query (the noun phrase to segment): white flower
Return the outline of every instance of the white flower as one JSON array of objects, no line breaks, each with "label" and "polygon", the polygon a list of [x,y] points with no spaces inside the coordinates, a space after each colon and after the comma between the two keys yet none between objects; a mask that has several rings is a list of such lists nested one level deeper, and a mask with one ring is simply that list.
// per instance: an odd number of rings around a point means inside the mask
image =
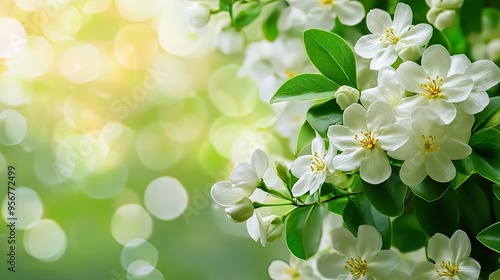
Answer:
[{"label": "white flower", "polygon": [[418,65],[414,62],[403,62],[396,71],[396,76],[399,82],[404,89],[410,92],[416,93],[416,95],[403,99],[399,105],[402,113],[409,115],[414,108],[421,107],[427,107],[436,112],[444,123],[448,124],[455,118],[457,110],[454,103],[465,101],[468,98],[474,83],[472,79],[463,74],[456,74],[449,72],[451,64],[451,59],[447,50],[442,45],[433,45],[425,50],[422,56],[422,66]]},{"label": "white flower", "polygon": [[415,54],[415,49],[413,45],[419,48],[425,46],[429,41],[432,35],[432,27],[427,24],[419,24],[415,26],[411,25],[413,16],[411,9],[407,4],[399,3],[396,7],[393,23],[388,13],[379,9],[373,9],[368,13],[366,22],[368,28],[372,34],[362,36],[355,44],[355,52],[362,57],[372,59],[370,68],[378,70],[384,66],[389,66],[393,64],[399,55],[403,59],[419,59]]},{"label": "white flower", "polygon": [[266,246],[267,242],[271,242],[281,237],[284,225],[281,216],[275,215],[264,216],[256,209],[253,216],[246,221],[247,230],[252,239],[256,241],[260,240],[262,246]]},{"label": "white flower", "polygon": [[292,193],[295,198],[308,192],[311,194],[315,193],[325,181],[328,175],[334,172],[332,165],[332,160],[337,151],[331,144],[326,152],[323,138],[318,133],[316,137],[312,142],[311,149],[312,155],[306,155],[298,157],[291,165],[291,171],[293,175],[299,179],[292,188]]},{"label": "white flower", "polygon": [[466,233],[461,230],[457,230],[452,236],[451,239],[442,234],[437,233],[429,239],[427,251],[428,255],[435,263],[425,262],[416,263],[412,272],[412,278],[415,280],[421,280],[444,279],[477,280],[480,273],[480,264],[475,260],[469,257],[471,250],[471,243]]},{"label": "white flower", "polygon": [[263,151],[259,149],[255,149],[252,153],[251,158],[251,164],[245,163],[241,163],[237,164],[230,175],[230,181],[237,186],[245,185],[252,186],[255,188],[261,185],[262,178],[264,175],[268,167],[268,160],[267,155]]},{"label": "white flower", "polygon": [[463,4],[463,0],[426,0],[427,5],[431,8],[426,15],[428,21],[441,31],[449,27],[453,27],[455,24],[455,20],[456,14],[455,10],[460,8]]},{"label": "white flower", "polygon": [[272,104],[273,109],[274,109],[277,116],[276,124],[275,128],[278,133],[279,134],[284,137],[289,138],[289,146],[291,150],[295,150],[298,138],[299,132],[306,120],[306,113],[314,103],[311,101],[304,101],[302,102],[283,102]]},{"label": "white flower", "polygon": [[240,75],[244,75],[249,74],[259,88],[259,94],[262,101],[269,102],[271,98],[283,83],[294,76],[304,72],[315,72],[314,68],[306,54],[303,43],[300,39],[294,38],[286,38],[280,37],[273,42],[263,41],[250,44],[247,48],[244,61],[239,72]]},{"label": "white flower", "polygon": [[254,207],[252,201],[248,198],[243,198],[234,205],[230,206],[225,209],[226,214],[234,221],[237,222],[241,222],[245,221],[251,217],[254,213]]},{"label": "white flower", "polygon": [[378,86],[373,88],[367,89],[362,91],[360,100],[363,105],[367,108],[372,104],[378,101],[382,101],[390,105],[393,111],[398,115],[399,113],[398,106],[405,94],[405,90],[401,86],[397,80],[395,75],[395,71],[391,66],[382,67],[378,73],[377,82]]},{"label": "white flower", "polygon": [[184,16],[187,22],[188,27],[189,31],[194,33],[198,33],[202,28],[206,26],[210,19],[211,14],[211,10],[210,6],[206,3],[202,2],[195,2],[185,8],[184,12]]},{"label": "white flower", "polygon": [[358,90],[354,88],[347,86],[342,86],[335,92],[335,96],[337,104],[339,105],[342,110],[344,110],[350,105],[358,102],[360,94]]},{"label": "white flower", "polygon": [[358,229],[358,238],[354,237],[347,229],[343,228],[334,229],[331,236],[333,249],[337,252],[321,256],[318,261],[318,270],[322,276],[333,279],[387,279],[391,273],[399,264],[399,259],[396,253],[390,250],[381,250],[382,246],[382,239],[379,233],[374,227],[367,225],[361,225]]},{"label": "white flower", "polygon": [[318,28],[326,30],[330,30],[333,29],[335,22],[335,18],[338,17],[340,22],[345,25],[352,26],[358,24],[364,18],[365,12],[363,5],[359,1],[343,0],[310,0],[306,1],[300,0],[289,0],[288,2],[290,6],[284,9],[279,19],[278,24],[280,30],[298,29],[301,31],[312,28]]},{"label": "white flower", "polygon": [[243,32],[238,32],[233,28],[227,26],[231,23],[228,21],[220,21],[218,28],[220,30],[217,36],[216,45],[217,47],[223,54],[228,55],[239,54],[243,52],[245,43],[245,36]]},{"label": "white flower", "polygon": [[271,279],[276,280],[297,280],[301,279],[308,280],[320,280],[321,278],[315,274],[313,269],[307,260],[305,261],[292,256],[289,264],[281,260],[276,260],[272,261],[268,269],[268,273]]},{"label": "white flower", "polygon": [[396,159],[405,160],[400,171],[400,177],[403,183],[409,186],[415,186],[422,182],[428,174],[434,180],[440,182],[447,182],[453,179],[456,173],[455,167],[451,160],[457,160],[465,158],[471,153],[471,149],[467,144],[473,121],[466,117],[457,117],[455,121],[448,125],[444,125],[436,113],[426,108],[417,108],[412,112],[410,120],[408,122],[408,127],[411,127],[409,140],[400,149],[387,153]]},{"label": "white flower", "polygon": [[500,82],[500,68],[491,61],[487,60],[479,60],[472,63],[465,55],[462,54],[458,55],[451,56],[451,66],[448,75],[457,74],[464,74],[470,77],[473,81],[474,85],[468,98],[456,104],[461,107],[463,111],[469,114],[475,114],[482,111],[489,103],[490,99],[486,91]]},{"label": "white flower", "polygon": [[393,151],[400,147],[407,141],[408,137],[405,129],[401,126],[395,124],[396,118],[390,106],[386,102],[379,101],[372,104],[367,110],[359,104],[353,104],[344,111],[343,118],[343,125],[333,125],[329,127],[328,133],[328,137],[333,145],[343,153],[333,158],[333,167],[342,171],[353,171],[359,169],[360,176],[365,181],[372,184],[377,184],[381,183],[389,178],[391,174],[391,168],[388,157],[384,151]]}]

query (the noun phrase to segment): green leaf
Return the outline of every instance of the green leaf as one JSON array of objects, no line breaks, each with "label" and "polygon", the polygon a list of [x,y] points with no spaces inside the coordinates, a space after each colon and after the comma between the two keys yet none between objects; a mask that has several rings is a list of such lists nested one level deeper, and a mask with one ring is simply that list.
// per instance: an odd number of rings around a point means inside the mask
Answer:
[{"label": "green leaf", "polygon": [[273,41],[277,38],[279,34],[278,25],[278,20],[281,13],[283,9],[283,5],[278,5],[274,10],[267,18],[264,22],[262,26],[262,29],[264,37],[269,41]]},{"label": "green leaf", "polygon": [[470,157],[475,169],[480,175],[489,180],[496,183],[500,183],[500,132],[494,128],[490,127],[481,130],[474,134],[468,144],[473,148],[473,152]]},{"label": "green leaf", "polygon": [[407,187],[401,181],[399,177],[398,172],[393,171],[389,179],[380,184],[376,185],[370,184],[366,182],[362,181],[363,189],[365,194],[368,199],[379,212],[385,215],[394,217],[402,214],[404,209],[404,201],[407,189]]},{"label": "green leaf", "polygon": [[259,2],[250,2],[246,4],[245,3],[245,8],[240,11],[236,16],[234,20],[234,25],[238,28],[242,28],[246,26],[252,22],[260,15],[262,8],[261,3]]},{"label": "green leaf", "polygon": [[425,233],[421,227],[415,215],[415,214],[406,213],[401,216],[396,218],[392,223],[393,227],[393,245],[397,248],[403,253],[413,251],[423,247],[427,244],[427,237]]},{"label": "green leaf", "polygon": [[483,111],[480,112],[475,115],[475,122],[473,126],[473,131],[475,131],[479,129],[483,124],[487,123],[489,119],[493,117],[497,114],[500,114],[500,96],[490,97],[490,101]]},{"label": "green leaf", "polygon": [[410,188],[415,195],[429,202],[435,201],[441,197],[447,191],[451,184],[449,183],[440,183],[433,180],[428,176],[427,176],[422,183],[419,184]]},{"label": "green leaf", "polygon": [[219,9],[222,11],[229,11],[227,12],[231,11],[232,5],[232,0],[220,0],[219,3]]},{"label": "green leaf", "polygon": [[326,214],[325,208],[318,205],[313,205],[315,206],[299,208],[293,211],[287,219],[286,224],[286,240],[289,250],[298,258],[306,260],[316,253],[319,246],[321,237],[323,220]]},{"label": "green leaf", "polygon": [[328,203],[328,210],[339,215],[342,215],[343,212],[345,207],[350,200],[349,201],[348,197],[342,197],[329,202]]},{"label": "green leaf", "polygon": [[500,222],[491,225],[479,233],[476,238],[482,243],[489,248],[499,253],[500,253]]},{"label": "green leaf", "polygon": [[270,102],[273,103],[285,101],[304,101],[328,99],[334,98],[335,91],[339,88],[339,85],[320,74],[301,74],[288,80],[280,87],[272,98]]},{"label": "green leaf", "polygon": [[323,138],[327,138],[327,133],[329,126],[337,124],[339,125],[343,124],[343,112],[338,105],[334,99],[323,103],[315,105],[308,110],[306,117],[308,122]]},{"label": "green leaf", "polygon": [[500,201],[500,186],[499,184],[495,184],[492,186],[493,192],[494,193],[496,198]]},{"label": "green leaf", "polygon": [[316,131],[312,128],[308,122],[305,122],[301,128],[298,135],[296,147],[295,151],[295,155],[299,155],[303,149],[311,144],[316,135],[315,136]]},{"label": "green leaf", "polygon": [[389,217],[382,214],[376,210],[367,198],[363,195],[356,195],[355,197],[351,197],[351,200],[346,204],[342,215],[346,226],[353,234],[357,236],[358,226],[365,224],[372,225],[378,230],[382,237],[383,241],[383,249],[387,249],[390,248],[391,244],[392,231]]},{"label": "green leaf", "polygon": [[345,41],[345,40],[336,34],[327,31],[316,29],[312,29],[304,31],[304,40],[306,51],[311,61],[321,73],[331,80],[340,85],[346,85],[357,89],[356,70],[356,63],[354,53],[352,49]]},{"label": "green leaf", "polygon": [[473,174],[474,170],[474,166],[470,157],[461,160],[455,161],[452,162],[454,163],[456,170],[456,174],[455,178],[451,181],[451,185],[453,189],[457,189],[461,185]]},{"label": "green leaf", "polygon": [[457,190],[458,198],[458,204],[460,208],[460,221],[463,226],[460,228],[468,228],[473,234],[477,234],[479,232],[491,223],[491,209],[490,200],[487,196],[482,186],[485,180],[476,175],[472,177],[460,188]]},{"label": "green leaf", "polygon": [[428,202],[418,197],[413,197],[414,210],[417,218],[420,224],[428,236],[432,236],[436,233],[442,233],[450,237],[458,227],[459,219],[459,206],[457,202],[458,198],[454,190],[450,189],[438,200],[432,202]]}]

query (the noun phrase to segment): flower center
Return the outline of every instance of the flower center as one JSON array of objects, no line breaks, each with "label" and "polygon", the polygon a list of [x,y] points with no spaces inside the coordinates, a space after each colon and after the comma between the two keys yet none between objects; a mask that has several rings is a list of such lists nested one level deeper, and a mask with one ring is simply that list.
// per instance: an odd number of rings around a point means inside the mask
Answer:
[{"label": "flower center", "polygon": [[285,269],[285,274],[290,276],[292,280],[293,279],[300,280],[300,274],[298,270],[294,268],[290,268],[292,267]]},{"label": "flower center", "polygon": [[428,100],[441,97],[441,88],[440,88],[443,84],[443,80],[441,77],[437,76],[434,80],[429,77],[426,78],[429,80],[429,83],[425,84],[424,83],[420,84],[420,87],[425,90],[425,93],[420,93],[420,95],[425,96]]},{"label": "flower center", "polygon": [[325,5],[332,6],[334,0],[321,0],[320,3],[320,5]]},{"label": "flower center", "polygon": [[351,258],[352,259],[347,260],[345,265],[344,268],[349,270],[352,276],[365,276],[367,272],[367,267],[366,269],[367,264],[366,260],[363,260]]},{"label": "flower center", "polygon": [[435,151],[440,149],[439,145],[436,143],[435,139],[436,137],[432,135],[426,136],[427,135],[422,135],[423,145],[423,149],[425,154]]},{"label": "flower center", "polygon": [[310,158],[311,162],[310,166],[312,173],[313,171],[316,175],[317,174],[320,172],[324,172],[326,166],[323,160],[318,154],[317,152],[314,152],[314,154],[312,158]]},{"label": "flower center", "polygon": [[289,70],[285,70],[284,72],[287,77],[288,75],[288,78],[292,78],[296,76],[296,73],[293,72]]},{"label": "flower center", "polygon": [[392,28],[385,29],[385,36],[384,34],[381,38],[380,36],[380,41],[383,42],[385,41],[391,44],[397,44],[400,39],[399,37],[394,34],[394,28],[390,27]]},{"label": "flower center", "polygon": [[440,264],[441,270],[440,269],[436,269],[436,271],[438,275],[438,277],[451,277],[457,274],[459,270],[459,266],[457,265],[452,265],[450,261],[446,262],[442,261]]},{"label": "flower center", "polygon": [[362,136],[363,134],[363,138],[361,141],[358,134],[355,134],[354,139],[360,142],[363,148],[367,149],[371,149],[375,147],[375,146],[378,141],[378,139],[374,138],[374,132],[365,132],[361,131]]}]

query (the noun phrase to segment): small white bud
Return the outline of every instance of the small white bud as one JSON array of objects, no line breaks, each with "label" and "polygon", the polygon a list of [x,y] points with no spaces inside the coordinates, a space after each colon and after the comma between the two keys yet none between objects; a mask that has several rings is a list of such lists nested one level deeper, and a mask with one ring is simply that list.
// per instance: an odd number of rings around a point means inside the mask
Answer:
[{"label": "small white bud", "polygon": [[206,3],[202,2],[195,2],[187,7],[184,11],[184,15],[187,22],[188,28],[190,31],[195,33],[205,26],[206,26],[210,19],[211,14],[211,10],[210,6]]},{"label": "small white bud", "polygon": [[453,27],[455,24],[455,20],[456,12],[453,10],[449,10],[438,8],[431,8],[427,14],[427,20],[435,26],[438,30],[442,31],[447,28]]},{"label": "small white bud", "polygon": [[347,86],[342,86],[336,91],[335,95],[336,101],[342,110],[344,110],[350,105],[358,102],[360,94],[358,90],[354,88]]},{"label": "small white bud", "polygon": [[401,41],[397,44],[396,48],[396,52],[399,57],[404,61],[416,61],[420,56],[420,50],[418,46],[414,44]]},{"label": "small white bud", "polygon": [[266,236],[267,242],[272,242],[280,238],[282,234],[283,230],[284,227],[282,218],[280,216],[272,215],[271,216],[265,217],[263,219],[264,223],[268,223],[267,232]]},{"label": "small white bud", "polygon": [[254,208],[253,204],[251,200],[247,198],[244,198],[239,201],[233,206],[228,207],[224,210],[230,219],[236,222],[243,222],[250,218],[253,214],[254,212]]}]

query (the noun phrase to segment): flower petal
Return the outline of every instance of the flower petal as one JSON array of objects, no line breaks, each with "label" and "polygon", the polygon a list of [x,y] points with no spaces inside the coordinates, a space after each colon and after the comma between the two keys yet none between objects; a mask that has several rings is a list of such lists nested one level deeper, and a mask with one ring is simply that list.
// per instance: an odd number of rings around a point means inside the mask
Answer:
[{"label": "flower petal", "polygon": [[317,153],[320,157],[324,157],[325,153],[325,146],[323,138],[318,134],[316,134],[316,138],[314,139],[313,139],[311,147],[312,154]]},{"label": "flower petal", "polygon": [[364,17],[365,12],[364,7],[360,2],[354,1],[349,1],[342,3],[336,4],[334,0],[332,7],[332,9],[339,19],[342,24],[349,26],[353,26],[359,23]]},{"label": "flower petal", "polygon": [[346,263],[346,258],[343,256],[336,253],[321,255],[317,261],[317,268],[320,274],[324,277],[333,279],[337,279],[341,275],[349,274],[349,271],[344,268],[344,266]]},{"label": "flower petal", "polygon": [[308,192],[309,191],[311,186],[310,187],[309,183],[311,179],[310,177],[315,175],[311,174],[313,173],[309,173],[299,178],[301,179],[299,179],[293,186],[292,189],[292,193],[294,197],[298,197]]},{"label": "flower petal", "polygon": [[406,61],[401,64],[396,71],[396,75],[397,79],[401,85],[404,89],[410,92],[419,93],[423,91],[420,85],[428,82],[427,78],[427,74],[423,68],[414,62],[410,61]]},{"label": "flower petal", "polygon": [[456,171],[455,167],[450,159],[442,153],[438,151],[431,153],[427,155],[425,162],[425,167],[427,172],[432,179],[438,182],[444,183],[452,180],[456,176]]},{"label": "flower petal", "polygon": [[437,233],[431,237],[428,242],[428,246],[427,251],[429,258],[431,258],[435,263],[439,263],[442,261],[449,261],[451,260],[450,249],[450,239],[444,235],[440,233]]},{"label": "flower petal", "polygon": [[258,213],[257,211],[254,211],[254,213],[246,222],[246,224],[247,230],[250,236],[254,241],[258,241],[258,240],[260,237],[260,228],[259,221],[257,217]]},{"label": "flower petal", "polygon": [[453,250],[454,259],[450,260],[453,262],[457,264],[458,264],[467,259],[469,256],[471,252],[471,243],[467,235],[464,231],[460,230],[456,230],[450,239],[450,249]]},{"label": "flower petal", "polygon": [[402,3],[398,3],[395,10],[394,17],[394,31],[396,35],[400,35],[409,29],[410,26],[412,22],[413,16],[412,11],[409,5]]},{"label": "flower petal", "polygon": [[396,122],[396,118],[391,106],[383,101],[379,101],[374,103],[368,107],[366,114],[366,122],[368,130],[371,131],[382,129],[387,126],[394,124]]},{"label": "flower petal", "polygon": [[385,33],[385,29],[387,29],[393,27],[393,23],[391,18],[389,14],[386,12],[380,9],[372,9],[367,15],[366,20],[367,26],[370,32],[378,35],[379,39],[381,35]]},{"label": "flower petal", "polygon": [[463,111],[467,113],[472,115],[476,114],[480,112],[488,105],[490,100],[488,94],[485,92],[480,92],[476,93],[471,93],[468,98],[464,101],[459,103]]},{"label": "flower petal", "polygon": [[351,148],[347,149],[342,153],[333,158],[332,162],[335,169],[342,171],[353,171],[359,168],[364,157],[364,153],[363,148]]},{"label": "flower petal", "polygon": [[409,97],[403,98],[400,102],[395,108],[395,111],[398,116],[404,118],[410,117],[410,116],[414,109],[421,107],[426,107],[429,103],[426,98],[418,94]]},{"label": "flower petal", "polygon": [[449,102],[460,102],[466,100],[469,95],[473,86],[473,82],[470,78],[465,75],[460,74],[456,74],[445,79],[444,83],[441,87],[441,95]]},{"label": "flower petal", "polygon": [[391,174],[392,170],[387,156],[383,150],[376,147],[372,149],[365,149],[364,155],[365,153],[364,159],[361,163],[359,172],[362,179],[367,182],[371,184],[379,184],[383,182],[389,178]]},{"label": "flower petal", "polygon": [[379,50],[376,54],[374,58],[372,60],[370,64],[370,69],[374,70],[378,70],[385,66],[391,66],[397,59],[397,54],[395,49],[395,45],[390,45],[384,50]]},{"label": "flower petal", "polygon": [[474,91],[479,91],[479,92],[487,90],[495,85],[500,82],[500,68],[491,61],[489,60],[480,60],[471,64],[469,68],[466,70],[466,74],[470,76],[474,82]]},{"label": "flower petal", "polygon": [[459,55],[455,55],[451,56],[451,64],[450,69],[447,76],[451,76],[457,74],[464,74],[466,70],[471,64],[470,60],[463,54],[457,54]]},{"label": "flower petal", "polygon": [[451,59],[448,51],[441,45],[432,45],[426,49],[422,55],[422,59],[421,64],[427,73],[427,75],[433,79],[438,76],[442,78],[447,77],[448,70],[450,69],[451,63]]},{"label": "flower petal", "polygon": [[401,37],[401,40],[404,40],[409,41],[419,47],[421,47],[427,44],[432,36],[433,31],[432,27],[428,24],[417,24],[416,26],[412,26],[409,30],[409,31],[404,34],[405,35]]},{"label": "flower petal", "polygon": [[257,149],[253,151],[251,158],[251,163],[255,170],[259,178],[262,178],[268,167],[268,158],[265,152],[259,149]]},{"label": "flower petal", "polygon": [[402,165],[400,172],[400,177],[403,183],[409,186],[414,186],[420,184],[424,180],[427,175],[424,162],[425,157],[422,152],[417,152],[413,157],[405,161]]},{"label": "flower petal", "polygon": [[[398,255],[394,252],[390,250],[382,250],[368,263],[367,268],[367,273],[376,279],[388,279],[391,273],[399,264],[399,259]],[[403,279],[398,279],[401,280]]]},{"label": "flower petal", "polygon": [[276,280],[285,280],[289,278],[289,275],[287,275],[286,271],[291,268],[287,263],[281,260],[273,260],[269,266],[268,269],[268,273],[271,279]]},{"label": "flower petal", "polygon": [[448,124],[452,122],[456,116],[457,112],[456,107],[454,104],[446,102],[445,100],[441,99],[431,99],[430,101],[429,99],[429,104],[428,108],[439,116],[441,120],[444,124]]},{"label": "flower petal", "polygon": [[343,114],[343,122],[344,126],[347,126],[353,130],[367,130],[366,120],[366,110],[362,105],[355,103],[346,108],[346,109]]},{"label": "flower petal", "polygon": [[380,233],[373,226],[367,225],[361,225],[358,229],[358,233],[357,252],[358,256],[365,260],[369,261],[374,256],[379,253],[382,247],[382,239]]},{"label": "flower petal", "polygon": [[235,166],[235,167],[230,175],[230,181],[234,183],[235,184],[246,181],[249,182],[255,182],[256,185],[259,182],[261,178],[257,175],[255,168],[251,165],[247,163],[240,163]]},{"label": "flower petal", "polygon": [[457,160],[465,158],[471,154],[472,150],[470,146],[453,138],[449,138],[446,142],[445,144],[441,145],[440,150],[440,152],[446,155],[449,159],[453,160]]},{"label": "flower petal", "polygon": [[[461,263],[460,262],[459,272],[458,270],[457,276],[462,280],[472,280],[479,279],[480,269],[481,267],[479,263],[475,260],[471,258],[469,258]],[[489,280],[493,280],[498,278],[495,278],[490,275]]]},{"label": "flower petal", "polygon": [[311,155],[306,155],[298,157],[291,165],[290,168],[293,175],[298,178],[299,178],[305,175],[304,174],[312,172],[310,166],[311,162]]},{"label": "flower petal", "polygon": [[239,201],[244,198],[251,196],[255,189],[256,188],[240,187],[235,187],[229,182],[222,181],[224,182],[219,182],[214,185],[211,189],[211,195],[213,200],[218,204],[222,206],[228,206],[235,205]]},{"label": "flower petal", "polygon": [[360,56],[364,58],[371,59],[375,57],[377,53],[385,49],[385,48],[382,43],[381,45],[380,39],[380,35],[378,34],[368,34],[370,35],[365,35],[359,38],[355,45],[354,49],[356,53]]},{"label": "flower petal", "polygon": [[432,263],[423,261],[425,262],[419,262],[415,264],[412,270],[411,276],[413,280],[433,280],[440,279],[437,274],[434,266]]},{"label": "flower petal", "polygon": [[378,143],[379,147],[386,151],[394,151],[402,146],[408,141],[409,137],[406,128],[400,125],[395,124],[384,128],[377,138],[379,141]]},{"label": "flower petal", "polygon": [[334,250],[343,255],[347,258],[355,258],[359,257],[357,254],[357,244],[358,240],[348,229],[341,227],[332,230],[331,235],[332,246]]},{"label": "flower petal", "polygon": [[309,186],[310,186],[309,192],[312,194],[316,192],[325,181],[326,177],[326,176],[325,172],[319,172],[321,173],[311,175],[309,180],[310,180]]},{"label": "flower petal", "polygon": [[355,132],[350,128],[346,126],[342,125],[331,125],[328,130],[327,135],[331,143],[332,144],[338,149],[342,151],[355,147],[356,143],[355,142],[354,136]]}]

